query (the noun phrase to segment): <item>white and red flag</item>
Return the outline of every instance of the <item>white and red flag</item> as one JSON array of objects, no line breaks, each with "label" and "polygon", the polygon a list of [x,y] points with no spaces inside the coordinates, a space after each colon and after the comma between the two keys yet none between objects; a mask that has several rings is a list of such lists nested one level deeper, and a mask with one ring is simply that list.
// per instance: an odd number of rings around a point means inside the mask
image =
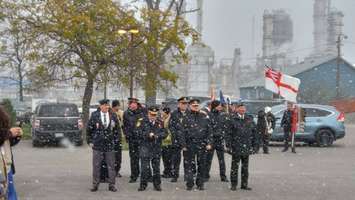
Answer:
[{"label": "white and red flag", "polygon": [[283,97],[288,101],[296,103],[297,101],[297,96],[299,88],[300,83],[301,83],[300,79],[287,75],[281,73],[281,72],[274,70],[271,68],[267,67],[265,70],[265,87],[266,89],[271,91],[274,93],[278,94]]}]

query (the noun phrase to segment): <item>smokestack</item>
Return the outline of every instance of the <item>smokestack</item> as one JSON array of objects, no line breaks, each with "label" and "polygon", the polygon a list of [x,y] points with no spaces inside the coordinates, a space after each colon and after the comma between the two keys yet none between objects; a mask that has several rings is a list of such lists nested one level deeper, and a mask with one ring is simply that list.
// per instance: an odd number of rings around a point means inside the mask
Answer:
[{"label": "smokestack", "polygon": [[314,25],[314,30],[313,34],[314,40],[314,53],[317,55],[322,54],[326,51],[327,47],[326,45],[327,43],[327,37],[328,19],[328,15],[330,10],[331,0],[315,0],[314,3],[314,13],[313,17]]},{"label": "smokestack", "polygon": [[265,58],[269,58],[272,54],[273,40],[272,35],[273,37],[273,15],[267,10],[264,11],[263,20],[263,46],[262,48],[263,52],[263,56],[262,56],[265,60]]}]

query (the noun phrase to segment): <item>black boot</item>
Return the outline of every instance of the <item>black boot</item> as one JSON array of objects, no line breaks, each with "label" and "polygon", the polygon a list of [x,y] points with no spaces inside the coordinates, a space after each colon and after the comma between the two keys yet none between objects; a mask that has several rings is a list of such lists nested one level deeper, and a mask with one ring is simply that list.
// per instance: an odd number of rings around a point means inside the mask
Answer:
[{"label": "black boot", "polygon": [[236,185],[232,185],[231,187],[231,191],[236,191],[237,190],[237,186]]},{"label": "black boot", "polygon": [[292,148],[292,153],[296,153],[296,152],[295,148]]},{"label": "black boot", "polygon": [[91,192],[95,192],[99,190],[98,189],[99,185],[93,185],[93,186],[90,190]]},{"label": "black boot", "polygon": [[137,180],[137,178],[131,178],[129,182],[130,183],[135,183]]},{"label": "black boot", "polygon": [[117,190],[115,186],[114,185],[110,185],[109,187],[109,191],[113,192],[117,192]]},{"label": "black boot", "polygon": [[162,191],[161,186],[160,185],[156,185],[155,187],[154,185],[154,189],[157,191]]},{"label": "black boot", "polygon": [[253,189],[247,186],[242,186],[241,189],[244,190],[248,190],[249,191]]},{"label": "black boot", "polygon": [[226,176],[221,176],[221,181],[224,182],[229,182]]},{"label": "black boot", "polygon": [[142,185],[140,185],[140,188],[139,186],[138,191],[145,191],[146,190],[146,186]]}]

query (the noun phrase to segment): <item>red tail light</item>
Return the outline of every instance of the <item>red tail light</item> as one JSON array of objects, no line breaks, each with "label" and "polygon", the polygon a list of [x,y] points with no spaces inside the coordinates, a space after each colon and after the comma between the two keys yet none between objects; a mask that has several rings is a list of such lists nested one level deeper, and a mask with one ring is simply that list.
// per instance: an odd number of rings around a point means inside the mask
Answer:
[{"label": "red tail light", "polygon": [[40,120],[35,120],[34,123],[33,127],[34,125],[34,129],[35,127],[36,129],[40,128]]},{"label": "red tail light", "polygon": [[78,127],[79,129],[83,129],[84,127],[83,122],[80,118],[78,121]]},{"label": "red tail light", "polygon": [[342,122],[346,121],[345,120],[345,115],[342,111],[337,118],[337,121]]}]

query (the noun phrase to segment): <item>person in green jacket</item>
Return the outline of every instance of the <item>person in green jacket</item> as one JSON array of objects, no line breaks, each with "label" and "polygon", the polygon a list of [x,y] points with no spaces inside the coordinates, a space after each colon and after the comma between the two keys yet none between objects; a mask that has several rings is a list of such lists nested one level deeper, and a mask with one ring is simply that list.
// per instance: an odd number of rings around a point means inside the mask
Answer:
[{"label": "person in green jacket", "polygon": [[172,148],[172,144],[171,133],[169,129],[170,113],[170,108],[166,107],[162,109],[162,118],[164,125],[165,130],[168,132],[168,136],[163,140],[162,145],[162,157],[164,168],[163,174],[162,177],[165,178],[172,178],[172,155],[173,153]]}]

